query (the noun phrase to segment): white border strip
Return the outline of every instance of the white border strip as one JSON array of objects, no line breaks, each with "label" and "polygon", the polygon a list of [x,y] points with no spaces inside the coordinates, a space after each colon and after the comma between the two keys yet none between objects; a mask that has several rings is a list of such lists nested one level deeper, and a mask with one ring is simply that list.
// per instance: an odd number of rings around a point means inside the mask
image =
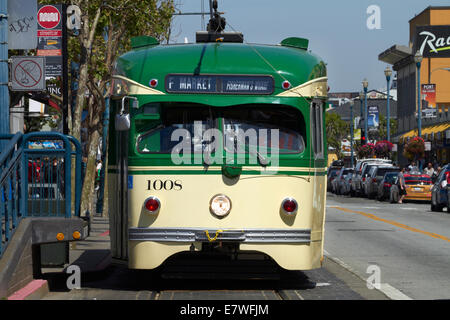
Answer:
[{"label": "white border strip", "polygon": [[[415,300],[410,297],[404,294],[399,290],[393,287],[387,283],[382,283],[381,282],[379,291],[383,293],[388,297],[393,300]],[[366,279],[360,275],[354,269],[344,262],[338,258],[334,257],[333,257],[325,250],[324,249],[324,254],[331,260],[335,262],[352,273],[365,282],[368,280]]]}]

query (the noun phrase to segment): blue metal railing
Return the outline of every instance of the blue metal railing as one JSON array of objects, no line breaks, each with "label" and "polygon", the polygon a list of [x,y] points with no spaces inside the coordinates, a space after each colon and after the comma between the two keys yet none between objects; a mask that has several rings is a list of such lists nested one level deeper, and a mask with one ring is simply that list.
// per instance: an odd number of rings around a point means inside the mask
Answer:
[{"label": "blue metal railing", "polygon": [[[8,140],[0,155],[0,258],[16,228],[20,219],[28,217],[62,217],[69,218],[73,216],[80,217],[81,191],[81,145],[75,138],[55,132],[35,132],[27,134],[0,135],[0,140]],[[74,180],[72,180],[72,163],[74,159],[74,170]]]}]

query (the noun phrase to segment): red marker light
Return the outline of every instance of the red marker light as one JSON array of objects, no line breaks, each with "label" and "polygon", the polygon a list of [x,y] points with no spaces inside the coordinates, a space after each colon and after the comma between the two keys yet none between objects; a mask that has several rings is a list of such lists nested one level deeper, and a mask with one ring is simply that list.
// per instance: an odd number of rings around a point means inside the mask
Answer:
[{"label": "red marker light", "polygon": [[291,86],[290,82],[286,80],[287,81],[283,81],[282,86],[282,88],[286,90],[290,88]]},{"label": "red marker light", "polygon": [[286,214],[293,214],[297,211],[298,207],[296,200],[292,198],[286,198],[282,203],[282,208]]},{"label": "red marker light", "polygon": [[155,197],[149,197],[145,202],[145,208],[152,213],[156,212],[160,207],[160,201]]},{"label": "red marker light", "polygon": [[157,79],[153,79],[149,81],[151,82],[149,83],[152,88],[153,86],[153,88],[157,86],[158,85],[158,81]]}]

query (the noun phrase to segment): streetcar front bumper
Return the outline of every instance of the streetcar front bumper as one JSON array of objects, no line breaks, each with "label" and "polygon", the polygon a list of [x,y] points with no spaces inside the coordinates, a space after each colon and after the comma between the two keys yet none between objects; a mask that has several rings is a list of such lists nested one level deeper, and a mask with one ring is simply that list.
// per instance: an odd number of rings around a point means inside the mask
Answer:
[{"label": "streetcar front bumper", "polygon": [[229,230],[221,229],[189,228],[129,228],[129,240],[134,241],[174,242],[215,242],[213,241],[252,243],[287,243],[306,244],[311,242],[311,229],[305,229],[233,229]]}]

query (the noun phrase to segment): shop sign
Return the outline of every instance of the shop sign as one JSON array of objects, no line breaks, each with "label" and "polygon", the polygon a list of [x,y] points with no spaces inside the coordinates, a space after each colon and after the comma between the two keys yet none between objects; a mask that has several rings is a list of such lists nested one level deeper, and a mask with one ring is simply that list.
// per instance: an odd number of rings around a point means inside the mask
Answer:
[{"label": "shop sign", "polygon": [[446,57],[450,57],[450,26],[416,26],[415,51],[419,50],[423,57],[439,58]]}]

